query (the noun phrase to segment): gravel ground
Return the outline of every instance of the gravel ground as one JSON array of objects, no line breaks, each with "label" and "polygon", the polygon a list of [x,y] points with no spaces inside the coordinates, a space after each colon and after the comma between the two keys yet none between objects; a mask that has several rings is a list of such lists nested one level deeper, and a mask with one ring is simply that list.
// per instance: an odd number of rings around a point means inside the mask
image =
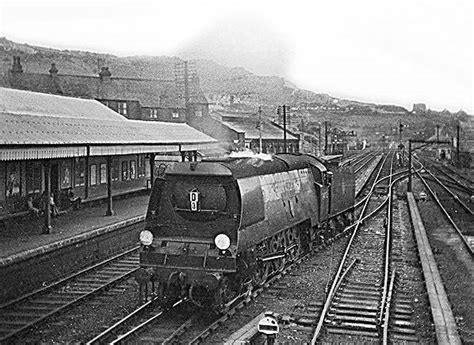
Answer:
[{"label": "gravel ground", "polygon": [[[421,265],[419,258],[415,236],[410,221],[410,215],[406,200],[397,200],[394,204],[393,220],[394,226],[393,230],[392,249],[393,265],[397,271],[397,281],[394,296],[394,303],[397,304],[397,297],[410,298],[413,311],[411,321],[415,323],[418,339],[424,343],[435,343],[436,341],[434,330],[432,326],[432,317]],[[406,196],[406,193],[401,194]]]},{"label": "gravel ground", "polygon": [[132,278],[108,292],[93,298],[63,313],[59,316],[56,316],[37,326],[20,338],[17,343],[44,343],[53,344],[76,343],[84,343],[101,333],[104,329],[111,325],[131,312],[138,306],[137,299],[138,284]]},{"label": "gravel ground", "polygon": [[341,256],[348,238],[343,238],[331,246],[315,254],[304,262],[298,267],[285,276],[272,287],[264,292],[240,312],[234,316],[214,333],[203,342],[207,344],[222,344],[230,335],[244,326],[261,313],[268,311],[272,311],[281,315],[291,316],[291,321],[287,324],[281,326],[277,341],[289,343],[304,343],[309,341],[312,337],[310,323],[317,322],[325,296],[325,290],[329,280],[335,272],[339,257]]},{"label": "gravel ground", "polygon": [[[418,204],[425,226],[430,243],[449,299],[462,341],[465,343],[474,343],[474,309],[473,305],[474,283],[474,271],[473,260],[461,243],[457,235],[453,231],[449,230],[450,227],[445,219],[441,215],[436,205],[430,199],[425,202],[419,202]],[[417,181],[414,185],[414,191],[415,195],[424,190],[423,185]]]},{"label": "gravel ground", "polygon": [[[260,313],[270,310],[281,315],[289,316],[289,322],[281,325],[280,333],[277,340],[284,343],[304,343],[310,341],[312,334],[312,327],[318,320],[328,282],[334,273],[336,266],[348,239],[343,238],[331,246],[316,253],[291,272],[242,310],[232,317],[205,341],[206,344],[220,344],[234,332],[244,326]],[[17,343],[82,343],[89,340],[119,319],[137,307],[137,284],[131,280],[116,288],[111,292],[95,298],[49,320],[18,339]],[[474,342],[474,316],[471,304],[473,288],[473,271],[471,259],[460,253],[459,246],[444,230],[444,222],[439,212],[427,201],[420,206],[433,248],[458,325],[464,342],[469,343]],[[420,341],[429,343],[433,340],[430,325],[430,313],[426,306],[427,302],[423,284],[417,275],[418,265],[414,249],[407,239],[405,252],[407,256],[403,284],[404,290],[412,290],[415,314],[414,318],[420,328]],[[403,238],[413,235],[410,228],[408,212],[401,206],[399,211],[394,216],[404,224]],[[422,187],[415,185],[415,192],[420,192]]]}]

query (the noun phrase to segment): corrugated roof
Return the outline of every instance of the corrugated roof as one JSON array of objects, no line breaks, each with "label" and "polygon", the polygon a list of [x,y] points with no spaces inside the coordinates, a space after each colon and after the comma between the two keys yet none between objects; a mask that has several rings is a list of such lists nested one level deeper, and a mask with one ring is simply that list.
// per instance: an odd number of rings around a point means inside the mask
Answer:
[{"label": "corrugated roof", "polygon": [[112,110],[97,101],[47,94],[4,88],[0,88],[0,112],[10,114],[57,117],[67,118],[94,119],[121,121],[127,121],[123,116]]},{"label": "corrugated roof", "polygon": [[100,144],[104,145],[131,144],[154,144],[158,145],[172,144],[217,143],[214,139],[185,124],[131,120],[125,118],[97,101],[80,99],[16,90],[0,88],[0,145],[45,145]]}]

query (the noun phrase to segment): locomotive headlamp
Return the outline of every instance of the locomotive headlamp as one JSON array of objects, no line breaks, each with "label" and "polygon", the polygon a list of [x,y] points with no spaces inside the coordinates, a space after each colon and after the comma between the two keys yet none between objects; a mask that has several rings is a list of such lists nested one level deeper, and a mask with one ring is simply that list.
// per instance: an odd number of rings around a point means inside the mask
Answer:
[{"label": "locomotive headlamp", "polygon": [[153,240],[153,235],[150,231],[146,230],[145,230],[140,233],[140,241],[143,245],[148,246],[152,244]]},{"label": "locomotive headlamp", "polygon": [[219,234],[215,237],[214,242],[217,248],[221,250],[225,250],[229,248],[230,246],[230,239],[227,235],[223,234]]}]

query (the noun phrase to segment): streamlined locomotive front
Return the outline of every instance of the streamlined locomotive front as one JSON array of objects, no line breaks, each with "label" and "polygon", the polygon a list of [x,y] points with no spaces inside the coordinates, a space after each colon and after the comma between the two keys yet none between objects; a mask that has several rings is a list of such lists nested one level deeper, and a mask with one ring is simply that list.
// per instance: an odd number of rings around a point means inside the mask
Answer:
[{"label": "streamlined locomotive front", "polygon": [[140,264],[150,275],[152,280],[159,284],[159,290],[163,297],[171,300],[182,294],[188,294],[196,304],[205,305],[207,301],[216,304],[214,293],[223,289],[230,289],[228,275],[232,276],[236,271],[237,241],[237,230],[239,226],[240,212],[238,189],[230,171],[219,163],[207,163],[187,162],[176,164],[167,170],[165,177],[157,179],[153,188],[147,213],[145,230],[140,235],[142,246],[140,254]]}]

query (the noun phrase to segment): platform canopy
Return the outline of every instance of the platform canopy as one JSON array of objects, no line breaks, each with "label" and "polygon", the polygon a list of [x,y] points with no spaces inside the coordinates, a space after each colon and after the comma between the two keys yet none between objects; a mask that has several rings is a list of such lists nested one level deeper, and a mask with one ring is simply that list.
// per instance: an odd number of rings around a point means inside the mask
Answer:
[{"label": "platform canopy", "polygon": [[216,140],[183,123],[129,120],[95,100],[82,99],[3,88],[0,88],[0,160],[48,159],[53,158],[149,153],[203,150],[217,147]]}]

